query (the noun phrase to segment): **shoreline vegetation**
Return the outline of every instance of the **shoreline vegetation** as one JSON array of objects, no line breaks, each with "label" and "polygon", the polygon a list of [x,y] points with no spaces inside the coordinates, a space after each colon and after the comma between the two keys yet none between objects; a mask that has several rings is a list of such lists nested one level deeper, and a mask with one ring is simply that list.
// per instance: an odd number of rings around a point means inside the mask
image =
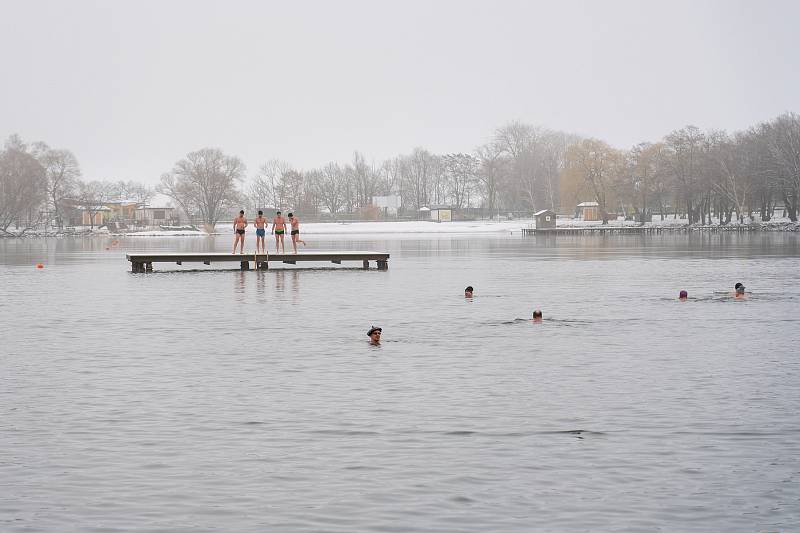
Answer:
[{"label": "shoreline vegetation", "polygon": [[[754,230],[783,215],[793,222],[800,220],[800,114],[789,112],[737,132],[705,131],[691,125],[671,132],[655,142],[645,141],[628,148],[615,148],[602,140],[516,121],[497,128],[484,144],[459,153],[434,153],[422,147],[381,160],[373,160],[356,150],[350,161],[333,161],[318,168],[301,168],[264,153],[264,164],[248,171],[242,159],[219,148],[207,147],[188,153],[163,174],[155,187],[144,184],[144,178],[152,184],[155,176],[142,176],[142,181],[115,180],[99,176],[84,178],[76,156],[66,149],[55,149],[43,142],[27,143],[17,135],[10,135],[0,153],[0,234],[25,226],[24,235],[55,228],[99,227],[113,222],[142,229],[165,225],[167,230],[189,224],[217,226],[237,211],[297,211],[306,223],[315,220],[419,220],[444,210],[452,212],[452,220],[493,220],[503,213],[516,220],[544,211],[614,224],[619,218],[644,224],[674,216],[693,228],[751,224]],[[75,230],[60,230],[54,234],[76,234]]]},{"label": "shoreline vegetation", "polygon": [[[308,223],[304,225],[304,233],[314,235],[377,234],[470,234],[525,233],[536,229],[534,219],[525,218],[514,220],[490,221],[458,221],[454,222],[410,221],[328,222]],[[793,222],[786,218],[773,219],[767,222],[759,221],[733,222],[725,224],[690,224],[684,219],[671,219],[643,224],[633,221],[619,220],[606,223],[559,218],[555,229],[570,229],[572,234],[596,235],[602,230],[613,233],[615,229],[627,229],[658,230],[668,233],[717,232],[800,232],[800,222]],[[0,234],[0,238],[52,238],[109,236],[120,237],[204,237],[230,234],[228,223],[220,223],[210,232],[208,227],[201,229],[147,229],[131,231],[110,231],[106,228],[75,227],[58,230],[15,230],[11,228]]]}]

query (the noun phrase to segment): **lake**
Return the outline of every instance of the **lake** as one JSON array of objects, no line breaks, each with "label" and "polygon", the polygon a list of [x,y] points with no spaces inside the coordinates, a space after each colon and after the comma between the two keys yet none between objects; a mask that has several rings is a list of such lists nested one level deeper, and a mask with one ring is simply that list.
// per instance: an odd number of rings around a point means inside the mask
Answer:
[{"label": "lake", "polygon": [[[368,531],[800,531],[800,283],[800,235],[781,233],[558,237],[503,235],[303,235],[312,250],[370,250],[391,252],[388,272],[335,266],[276,265],[269,271],[234,271],[230,265],[155,264],[155,274],[131,274],[125,251],[230,251],[232,237],[125,238],[112,247],[112,236],[81,239],[0,239],[0,531]],[[374,324],[383,328],[382,346],[370,346],[365,332]],[[736,281],[748,286],[746,300],[731,298]],[[528,321],[535,308],[544,310],[543,324]],[[462,297],[467,284],[476,287],[473,300]],[[689,301],[676,300],[680,289],[689,290]]]}]

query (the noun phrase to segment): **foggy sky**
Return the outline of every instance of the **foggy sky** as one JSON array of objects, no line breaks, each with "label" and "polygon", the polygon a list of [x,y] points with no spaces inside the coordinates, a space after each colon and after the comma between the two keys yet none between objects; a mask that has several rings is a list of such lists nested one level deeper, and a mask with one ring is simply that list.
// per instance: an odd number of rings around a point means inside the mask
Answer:
[{"label": "foggy sky", "polygon": [[653,141],[684,125],[732,130],[742,129],[790,110],[800,111],[800,40],[793,25],[800,19],[800,1],[514,2],[418,1],[309,2],[155,1],[118,2],[0,0],[0,138],[17,132],[27,141],[41,140],[76,153],[86,179],[131,179],[153,184],[189,151],[213,146],[244,159],[250,175],[269,158],[282,158],[301,169],[350,160],[355,149],[376,162],[422,146],[436,153],[470,151],[490,138],[494,130],[513,119],[602,139],[622,149],[645,140]]}]

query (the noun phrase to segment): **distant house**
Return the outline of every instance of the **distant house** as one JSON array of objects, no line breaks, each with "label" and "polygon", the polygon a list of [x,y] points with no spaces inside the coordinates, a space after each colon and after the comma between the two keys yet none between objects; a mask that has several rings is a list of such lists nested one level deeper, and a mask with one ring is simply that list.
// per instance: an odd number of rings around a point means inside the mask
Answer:
[{"label": "distant house", "polygon": [[580,219],[586,221],[600,221],[599,203],[592,201],[589,202],[583,202],[577,205],[576,212],[576,216]]},{"label": "distant house", "polygon": [[109,210],[106,220],[111,221],[111,220],[116,221],[131,222],[135,220],[135,214],[138,208],[141,204],[135,200],[120,199],[106,202],[103,205],[109,209]]},{"label": "distant house", "polygon": [[93,226],[97,227],[105,224],[109,217],[111,210],[109,207],[97,205],[99,206],[81,207],[76,208],[76,214],[79,216],[71,218],[70,222],[72,225]]},{"label": "distant house", "polygon": [[139,206],[135,212],[135,222],[137,226],[148,226],[169,225],[177,222],[179,217],[177,210],[172,204],[172,199],[163,195],[158,195],[146,204]]},{"label": "distant house", "polygon": [[440,222],[448,222],[452,221],[452,207],[443,205],[431,205],[430,208],[430,220]]},{"label": "distant house", "polygon": [[556,214],[554,211],[547,209],[534,213],[534,216],[536,224],[536,229],[551,229],[556,227]]}]

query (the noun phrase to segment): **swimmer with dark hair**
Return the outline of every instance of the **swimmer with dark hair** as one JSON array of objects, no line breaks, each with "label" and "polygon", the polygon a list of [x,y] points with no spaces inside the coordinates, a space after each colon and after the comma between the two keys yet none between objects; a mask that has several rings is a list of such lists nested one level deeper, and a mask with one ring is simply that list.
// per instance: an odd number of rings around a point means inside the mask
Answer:
[{"label": "swimmer with dark hair", "polygon": [[745,290],[745,286],[740,282],[737,282],[735,286],[735,298],[738,299],[742,299],[746,298]]},{"label": "swimmer with dark hair", "polygon": [[685,290],[681,290],[679,294],[679,300],[682,301],[686,301],[688,298],[688,292]]},{"label": "swimmer with dark hair", "polygon": [[533,311],[532,320],[532,322],[537,323],[541,323],[543,319],[543,316],[542,311],[537,309]]},{"label": "swimmer with dark hair", "polygon": [[369,343],[376,346],[380,344],[381,336],[382,332],[382,328],[373,326],[368,330],[367,335],[370,338]]},{"label": "swimmer with dark hair", "polygon": [[473,292],[474,290],[472,286],[467,286],[465,289],[464,294],[465,298],[472,298],[473,296]]}]

